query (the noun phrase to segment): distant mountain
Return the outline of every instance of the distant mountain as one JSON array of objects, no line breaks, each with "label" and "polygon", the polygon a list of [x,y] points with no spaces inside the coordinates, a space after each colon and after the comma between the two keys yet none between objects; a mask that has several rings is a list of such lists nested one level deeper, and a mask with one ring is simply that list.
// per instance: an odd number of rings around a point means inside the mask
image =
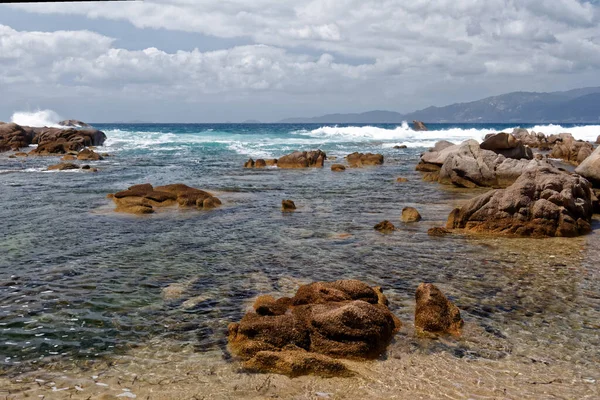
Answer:
[{"label": "distant mountain", "polygon": [[532,92],[514,92],[465,103],[457,103],[442,107],[432,107],[406,114],[388,111],[374,111],[357,114],[333,114],[312,118],[290,118],[280,122],[285,123],[398,123],[405,121],[419,120],[428,123],[480,123],[495,122],[512,123],[537,122],[541,123],[560,122],[600,122],[600,87],[590,87],[561,92],[540,93]]}]

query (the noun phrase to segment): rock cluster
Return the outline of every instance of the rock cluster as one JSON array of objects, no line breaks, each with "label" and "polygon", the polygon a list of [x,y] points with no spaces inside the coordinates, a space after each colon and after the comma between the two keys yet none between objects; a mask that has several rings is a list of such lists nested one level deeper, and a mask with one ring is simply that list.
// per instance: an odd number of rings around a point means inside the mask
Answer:
[{"label": "rock cluster", "polygon": [[277,159],[258,159],[255,161],[251,158],[244,164],[244,168],[263,168],[271,166],[276,166],[277,164]]},{"label": "rock cluster", "polygon": [[591,219],[593,210],[591,186],[587,180],[578,175],[566,173],[560,170],[548,166],[528,169],[509,188],[494,190],[474,198],[461,208],[454,209],[447,220],[447,229],[463,229],[468,232],[523,236],[546,237],[562,236],[569,237],[585,234],[591,230]]},{"label": "rock cluster", "polygon": [[278,168],[289,169],[305,168],[314,167],[323,167],[326,158],[326,154],[320,150],[314,151],[299,151],[291,153],[282,157],[277,160],[277,164]]},{"label": "rock cluster", "polygon": [[356,152],[346,156],[346,159],[350,167],[354,168],[366,166],[372,166],[381,165],[384,163],[384,159],[383,155],[379,154],[366,153],[366,154]]},{"label": "rock cluster", "polygon": [[550,153],[550,157],[561,159],[572,164],[577,165],[581,164],[584,160],[590,156],[594,150],[593,145],[588,142],[575,140],[571,134],[560,134],[561,138],[555,142]]},{"label": "rock cluster", "polygon": [[382,354],[402,323],[387,308],[388,303],[380,288],[373,288],[362,282],[354,280],[343,280],[334,282],[318,282],[300,287],[293,298],[276,299],[270,296],[261,296],[256,300],[253,311],[248,312],[239,323],[229,324],[228,340],[230,351],[245,360],[245,367],[256,371],[281,373],[293,376],[310,373],[328,376],[349,374],[348,368],[333,358],[343,358],[363,360],[377,358]]},{"label": "rock cluster", "polygon": [[154,187],[150,184],[142,184],[129,187],[127,190],[108,195],[108,197],[113,199],[117,207],[115,211],[138,214],[144,214],[153,213],[155,207],[162,207],[173,206],[177,204],[181,207],[195,207],[201,209],[211,209],[221,205],[221,201],[210,193],[199,189],[193,188],[183,184],[173,184],[164,186]]},{"label": "rock cluster", "polygon": [[452,184],[457,186],[470,188],[479,187],[506,187],[513,183],[523,172],[527,168],[549,165],[545,160],[532,160],[507,158],[503,155],[490,150],[482,149],[476,140],[468,140],[458,145],[454,145],[448,142],[438,142],[434,148],[422,155],[416,170],[430,173],[424,179],[445,184]]}]

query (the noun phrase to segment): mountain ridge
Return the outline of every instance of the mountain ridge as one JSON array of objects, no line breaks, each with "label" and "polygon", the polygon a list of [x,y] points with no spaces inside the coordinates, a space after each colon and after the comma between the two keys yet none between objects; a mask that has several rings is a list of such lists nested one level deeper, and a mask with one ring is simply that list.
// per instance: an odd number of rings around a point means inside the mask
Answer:
[{"label": "mountain ridge", "polygon": [[399,123],[406,121],[418,120],[427,123],[511,123],[538,122],[543,123],[560,122],[567,123],[600,122],[600,87],[588,87],[559,92],[512,92],[468,102],[456,103],[440,107],[432,106],[406,114],[393,111],[377,110],[358,113],[339,113],[307,118],[287,118],[278,122],[283,123]]}]

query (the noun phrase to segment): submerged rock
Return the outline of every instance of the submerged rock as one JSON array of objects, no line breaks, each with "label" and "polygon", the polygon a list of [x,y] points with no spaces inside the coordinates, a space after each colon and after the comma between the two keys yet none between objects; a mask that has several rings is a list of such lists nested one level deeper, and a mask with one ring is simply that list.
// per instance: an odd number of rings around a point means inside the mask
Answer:
[{"label": "submerged rock", "polygon": [[320,150],[314,151],[297,151],[282,157],[277,160],[277,164],[278,168],[291,169],[315,167],[323,167],[326,158],[326,154]]},{"label": "submerged rock", "polygon": [[[364,360],[376,358],[382,354],[401,325],[399,320],[391,313],[387,306],[387,300],[379,288],[372,288],[360,281],[348,280],[332,282],[318,282],[300,287],[293,298],[283,298],[276,300],[271,297],[258,298],[253,311],[247,313],[239,323],[229,324],[228,340],[230,351],[248,362],[244,365],[256,371],[281,373],[293,376],[310,373],[328,376],[348,373],[332,357]],[[306,367],[308,360],[314,360],[315,367]]]},{"label": "submerged rock", "polygon": [[415,208],[411,207],[405,207],[402,211],[401,220],[402,222],[407,223],[417,222],[421,220],[422,218],[418,211]]},{"label": "submerged rock", "polygon": [[454,209],[447,220],[447,229],[463,229],[468,232],[523,236],[545,237],[564,236],[578,236],[590,232],[593,207],[591,187],[588,181],[577,175],[569,174],[554,168],[542,167],[527,170],[514,184],[505,189],[494,190],[474,198],[461,208]]},{"label": "submerged rock", "polygon": [[183,184],[173,184],[164,186],[154,187],[150,184],[142,184],[129,187],[128,190],[118,192],[110,196],[117,206],[116,211],[138,214],[154,213],[154,207],[164,207],[173,206],[177,204],[181,207],[194,207],[200,209],[211,209],[221,205],[221,201],[210,193],[199,189],[193,188]]},{"label": "submerged rock", "polygon": [[371,166],[382,165],[384,162],[384,156],[380,154],[365,153],[365,154],[356,152],[346,156],[349,166],[353,168],[367,166]]},{"label": "submerged rock", "polygon": [[375,225],[374,228],[376,230],[385,233],[393,231],[396,229],[394,225],[389,221],[385,220]]},{"label": "submerged rock", "polygon": [[331,171],[337,172],[341,172],[346,170],[346,167],[344,165],[340,164],[333,164],[331,167]]},{"label": "submerged rock", "polygon": [[434,285],[429,283],[421,283],[417,288],[415,296],[416,300],[415,319],[415,326],[417,331],[438,334],[445,334],[460,335],[462,327],[464,323],[461,317],[459,309],[445,297],[443,293]]},{"label": "submerged rock", "polygon": [[408,182],[408,179],[403,177],[398,177],[396,180],[397,183],[404,183]]},{"label": "submerged rock", "polygon": [[282,201],[282,210],[285,211],[291,211],[296,210],[296,206],[294,202],[291,200],[287,199]]},{"label": "submerged rock", "polygon": [[77,159],[79,160],[92,161],[103,160],[103,157],[99,154],[88,148],[89,149],[84,149],[80,151],[77,155]]},{"label": "submerged rock", "polygon": [[450,231],[442,227],[435,227],[428,229],[427,234],[430,236],[444,236],[451,233]]},{"label": "submerged rock", "polygon": [[81,168],[77,165],[72,163],[59,163],[61,164],[52,165],[47,168],[49,170],[56,170],[60,171],[69,170],[79,169]]}]

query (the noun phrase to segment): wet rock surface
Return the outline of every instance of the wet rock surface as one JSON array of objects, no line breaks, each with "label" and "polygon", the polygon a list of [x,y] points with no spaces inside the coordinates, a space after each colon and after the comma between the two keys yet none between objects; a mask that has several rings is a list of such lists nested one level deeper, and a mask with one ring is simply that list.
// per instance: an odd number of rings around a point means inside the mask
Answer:
[{"label": "wet rock surface", "polygon": [[402,211],[401,220],[402,222],[407,223],[411,223],[420,221],[422,218],[418,210],[412,207],[405,207]]},{"label": "wet rock surface", "polygon": [[[381,355],[401,325],[399,321],[387,308],[388,303],[380,288],[373,288],[362,282],[354,280],[345,280],[332,282],[318,282],[300,287],[294,297],[275,299],[269,296],[260,296],[254,304],[254,310],[247,313],[239,323],[231,323],[229,327],[228,343],[232,352],[247,362],[244,365],[254,370],[282,373],[292,375],[310,373],[331,375],[332,370],[336,375],[348,373],[332,358],[344,358],[362,360],[374,359]],[[311,368],[302,367],[308,363],[315,366]]]},{"label": "wet rock surface", "polygon": [[155,207],[167,207],[177,205],[181,207],[194,207],[200,209],[209,209],[217,207],[221,204],[221,201],[210,193],[199,189],[193,188],[183,184],[173,184],[164,186],[154,187],[150,184],[142,184],[129,187],[127,190],[111,194],[107,197],[112,198],[117,207],[115,211],[137,214],[146,214],[153,213]]},{"label": "wet rock surface", "polygon": [[415,296],[416,300],[415,319],[415,326],[417,331],[438,334],[445,334],[460,335],[462,327],[464,323],[461,317],[459,309],[451,302],[446,297],[435,285],[428,283],[421,283],[417,289]]},{"label": "wet rock surface", "polygon": [[461,208],[454,209],[448,219],[446,228],[451,229],[463,229],[468,232],[540,237],[567,236],[578,236],[590,232],[593,207],[591,185],[587,180],[578,175],[566,173],[555,168],[543,167],[529,169],[512,185],[505,189],[494,190],[474,198]]},{"label": "wet rock surface", "polygon": [[381,232],[386,233],[394,231],[396,229],[394,225],[389,221],[388,220],[384,220],[374,226],[374,229]]},{"label": "wet rock surface", "polygon": [[296,206],[294,202],[294,201],[287,199],[282,201],[282,211],[292,211],[296,210]]}]

